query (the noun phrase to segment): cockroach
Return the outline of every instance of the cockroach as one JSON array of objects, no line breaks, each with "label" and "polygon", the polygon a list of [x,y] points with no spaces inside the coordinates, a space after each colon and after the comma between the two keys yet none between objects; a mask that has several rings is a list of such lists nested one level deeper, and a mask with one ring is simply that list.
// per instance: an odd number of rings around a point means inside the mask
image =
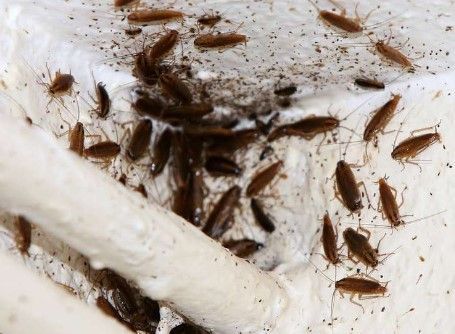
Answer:
[{"label": "cockroach", "polygon": [[361,194],[359,190],[359,185],[363,185],[365,187],[364,181],[357,182],[353,172],[349,164],[347,164],[344,160],[340,160],[337,164],[335,173],[336,179],[336,186],[335,195],[346,208],[352,213],[356,213],[360,211],[363,207]]},{"label": "cockroach", "polygon": [[263,228],[266,232],[270,233],[274,232],[275,228],[275,225],[272,220],[264,211],[262,204],[256,199],[252,198],[250,204],[253,215],[257,224]]},{"label": "cockroach", "polygon": [[[399,207],[397,203],[396,196],[397,195],[396,191],[393,187],[389,186],[384,178],[380,178],[378,182],[379,188],[380,201],[382,208],[382,215],[384,220],[384,216],[388,220],[392,227],[396,227],[403,223],[399,210]],[[379,203],[378,205],[378,212],[379,210]],[[395,194],[392,192],[394,190]]]},{"label": "cockroach", "polygon": [[70,92],[75,81],[74,77],[70,74],[62,74],[59,69],[55,74],[55,76],[53,80],[51,77],[51,82],[48,86],[48,91],[52,97],[58,97],[69,93]]},{"label": "cockroach", "polygon": [[108,160],[115,157],[119,154],[121,149],[119,144],[116,143],[109,140],[103,141],[90,146],[84,150],[84,155],[87,157],[98,159]]},{"label": "cockroach", "polygon": [[152,46],[148,48],[147,53],[148,57],[149,57],[153,60],[158,60],[162,58],[168,54],[174,47],[178,41],[179,37],[179,32],[175,30],[171,30],[156,41]]},{"label": "cockroach", "polygon": [[157,140],[154,145],[152,162],[150,166],[150,170],[153,176],[159,175],[163,170],[169,158],[172,139],[172,131],[167,127],[161,134]]},{"label": "cockroach", "polygon": [[190,325],[190,324],[185,323],[173,328],[170,332],[170,334],[208,334],[210,333],[206,331],[201,328],[194,325]]},{"label": "cockroach", "polygon": [[273,141],[284,136],[297,136],[302,137],[307,140],[311,140],[318,134],[324,133],[328,131],[332,131],[340,126],[340,122],[337,118],[329,116],[311,116],[299,121],[293,123],[280,126],[271,132],[267,138],[269,142]]},{"label": "cockroach", "polygon": [[97,103],[98,105],[96,109],[97,115],[101,118],[105,118],[108,114],[110,110],[111,104],[111,102],[108,94],[105,88],[105,85],[101,82],[100,82],[96,84],[95,89],[97,99]]},{"label": "cockroach", "polygon": [[128,157],[133,161],[139,159],[147,150],[150,144],[151,136],[153,127],[152,125],[152,121],[148,119],[142,119],[138,124],[134,130],[130,141],[128,146],[126,150]]},{"label": "cockroach", "polygon": [[174,99],[179,102],[186,103],[186,104],[191,103],[193,97],[191,91],[187,85],[183,81],[179,79],[177,75],[169,73],[160,76],[159,81],[160,86],[164,94],[168,95]]},{"label": "cockroach", "polygon": [[202,231],[213,239],[217,239],[221,237],[233,224],[232,217],[234,209],[238,204],[240,196],[241,191],[240,187],[235,185],[226,191],[217,202],[209,215],[205,224]]},{"label": "cockroach", "polygon": [[284,163],[280,160],[257,172],[255,174],[252,178],[246,190],[246,194],[248,197],[252,197],[256,195],[270,183],[278,173]]},{"label": "cockroach", "polygon": [[205,126],[189,124],[185,124],[184,129],[185,134],[189,136],[196,137],[209,138],[218,140],[225,140],[226,137],[231,138],[235,135],[235,131],[218,126]]},{"label": "cockroach", "polygon": [[229,240],[223,243],[224,247],[229,249],[233,254],[241,258],[246,258],[250,256],[257,251],[263,247],[263,244],[262,244],[250,239],[243,239],[239,240]]},{"label": "cockroach", "polygon": [[422,135],[416,136],[412,136],[398,144],[393,150],[391,154],[392,158],[396,160],[411,163],[410,160],[415,157],[419,154],[437,141],[441,141],[441,137],[439,133],[435,132],[436,133],[427,133]]},{"label": "cockroach", "polygon": [[381,55],[388,60],[392,62],[400,65],[405,68],[412,68],[412,63],[409,58],[396,48],[389,45],[392,35],[390,35],[387,41],[379,40],[376,43],[368,34],[367,36],[371,42],[374,46],[375,50]]},{"label": "cockroach", "polygon": [[146,52],[142,52],[137,54],[135,58],[133,70],[133,75],[137,77],[141,82],[148,86],[153,86],[158,82],[160,70],[159,66],[157,66],[154,60],[147,56]]},{"label": "cockroach", "polygon": [[140,116],[149,116],[153,118],[160,119],[162,115],[164,109],[164,105],[162,101],[157,97],[152,97],[148,95],[143,95],[136,100],[132,105],[132,106]]},{"label": "cockroach", "polygon": [[319,13],[319,17],[327,23],[349,33],[359,33],[363,31],[363,28],[359,21],[330,11],[325,10],[321,10]]},{"label": "cockroach", "polygon": [[148,198],[148,194],[144,184],[142,183],[140,183],[134,190],[140,193],[143,197],[147,199]]},{"label": "cockroach", "polygon": [[104,314],[117,320],[123,324],[126,324],[122,317],[118,312],[111,304],[107,299],[101,296],[99,296],[96,300],[96,305]]},{"label": "cockroach", "polygon": [[207,15],[207,14],[198,18],[197,22],[201,25],[211,27],[215,26],[217,23],[221,21],[222,17],[222,16],[217,14],[213,15]]},{"label": "cockroach", "polygon": [[369,277],[365,278],[351,276],[339,280],[335,282],[335,290],[338,290],[342,297],[344,292],[351,295],[350,301],[359,306],[363,309],[362,305],[358,303],[353,301],[353,296],[358,295],[359,299],[363,296],[384,296],[387,291],[387,284],[383,285],[379,282]]},{"label": "cockroach", "polygon": [[17,216],[15,220],[15,240],[16,246],[21,254],[24,255],[29,256],[29,249],[31,245],[31,234],[32,228],[31,224],[25,217],[21,216]]},{"label": "cockroach", "polygon": [[398,104],[401,98],[401,95],[396,95],[394,94],[390,100],[376,111],[373,116],[367,124],[363,135],[363,139],[368,142],[372,140],[379,132],[383,132],[385,128],[393,117]]},{"label": "cockroach", "polygon": [[[115,288],[112,293],[112,299],[117,309],[125,318],[129,319],[138,311],[138,307],[134,298],[131,291],[127,292],[124,288]],[[131,294],[128,293],[131,292]]]},{"label": "cockroach", "polygon": [[69,132],[69,149],[74,152],[80,156],[82,156],[84,152],[85,131],[84,130],[83,124],[81,122],[77,122],[73,129],[72,128]]},{"label": "cockroach", "polygon": [[145,9],[141,10],[138,10],[131,13],[127,16],[128,22],[131,24],[145,25],[148,24],[156,24],[164,22],[183,20],[184,14],[179,11],[167,9]]},{"label": "cockroach", "polygon": [[334,228],[328,213],[326,213],[323,218],[323,223],[322,234],[321,239],[326,260],[334,265],[336,265],[341,262],[338,252],[337,243],[337,236],[335,233]]},{"label": "cockroach", "polygon": [[246,45],[247,39],[246,35],[239,34],[232,32],[228,32],[226,33],[222,33],[216,34],[210,33],[201,35],[197,37],[194,41],[194,46],[201,48],[219,48],[230,47],[242,43]]},{"label": "cockroach", "polygon": [[385,88],[385,84],[382,82],[375,79],[365,78],[356,78],[354,82],[355,82],[355,84],[361,87],[366,88],[383,89]]},{"label": "cockroach", "polygon": [[222,156],[211,156],[207,158],[205,164],[205,168],[211,175],[216,176],[237,176],[241,174],[241,169],[236,162],[232,160]]},{"label": "cockroach", "polygon": [[130,29],[125,29],[125,34],[129,36],[135,36],[141,33],[142,33],[142,29],[140,28],[132,28]]},{"label": "cockroach", "polygon": [[[369,240],[370,232],[360,227],[361,230],[367,232],[367,237],[351,228],[347,228],[343,233],[343,237],[348,249],[348,256],[355,264],[359,261],[362,262],[364,265],[375,268],[379,263],[378,258],[378,254],[376,250],[370,245]],[[354,257],[359,260],[355,261]]]},{"label": "cockroach", "polygon": [[175,132],[172,137],[173,170],[174,179],[176,184],[178,188],[185,186],[187,186],[190,172],[190,158],[188,138],[183,133],[179,132]]},{"label": "cockroach", "polygon": [[292,95],[297,91],[297,87],[293,85],[292,85],[290,86],[289,86],[281,88],[274,90],[274,94],[280,96],[288,96]]},{"label": "cockroach", "polygon": [[203,205],[204,195],[203,186],[204,186],[202,170],[198,169],[194,169],[191,173],[189,194],[191,207],[189,220],[193,225],[197,226],[201,225],[204,213],[203,209],[204,209]]},{"label": "cockroach", "polygon": [[162,118],[166,120],[176,120],[176,121],[188,119],[194,119],[201,118],[206,115],[213,112],[214,109],[212,105],[208,103],[193,103],[191,104],[187,104],[175,106],[171,106],[167,108],[163,111]]},{"label": "cockroach", "polygon": [[218,140],[214,140],[207,148],[207,152],[211,154],[232,154],[241,149],[246,147],[250,144],[257,140],[259,133],[257,129],[246,129],[232,132],[232,136],[229,138],[223,138]]},{"label": "cockroach", "polygon": [[122,7],[131,6],[131,5],[139,3],[140,0],[114,0],[114,6],[118,8]]}]

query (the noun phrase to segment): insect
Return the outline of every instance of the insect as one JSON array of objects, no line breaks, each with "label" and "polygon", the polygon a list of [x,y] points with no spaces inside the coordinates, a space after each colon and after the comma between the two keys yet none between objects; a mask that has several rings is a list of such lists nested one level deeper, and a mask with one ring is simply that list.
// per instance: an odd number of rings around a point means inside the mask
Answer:
[{"label": "insect", "polygon": [[334,189],[336,184],[335,195],[337,199],[352,213],[356,213],[360,211],[363,207],[361,195],[358,187],[361,185],[366,189],[365,185],[363,181],[357,182],[350,166],[344,160],[340,160],[337,164],[336,171],[335,170],[336,181],[334,187]]},{"label": "insect", "polygon": [[363,139],[368,142],[372,140],[379,132],[383,132],[385,128],[393,117],[398,104],[401,98],[401,95],[396,95],[394,94],[390,100],[376,111],[373,116],[367,124],[363,135]]},{"label": "insect", "polygon": [[173,328],[170,332],[170,334],[208,334],[210,333],[201,328],[196,326],[185,323]]},{"label": "insect", "polygon": [[130,36],[132,37],[137,35],[141,33],[142,33],[142,29],[140,28],[132,28],[130,29],[126,29],[124,30],[126,35]]},{"label": "insect", "polygon": [[355,82],[355,84],[361,87],[366,88],[384,89],[385,88],[385,84],[382,82],[375,79],[363,78],[356,78],[354,82]]},{"label": "insect", "polygon": [[252,198],[250,204],[251,209],[253,213],[253,215],[257,224],[263,228],[266,232],[270,233],[274,232],[275,228],[275,225],[270,217],[265,213],[263,208],[260,202],[256,199]]},{"label": "insect", "polygon": [[157,97],[152,97],[147,94],[143,94],[145,95],[139,97],[132,105],[132,106],[140,116],[148,116],[159,119],[162,115],[164,109],[164,105],[162,101]]},{"label": "insect", "polygon": [[412,136],[416,131],[411,132],[411,136],[398,144],[393,150],[391,154],[392,158],[403,163],[403,162],[417,164],[411,161],[411,160],[426,149],[437,141],[441,141],[441,135],[437,132],[431,133],[427,133],[422,135],[416,136]]},{"label": "insect", "polygon": [[261,153],[259,157],[260,162],[261,161],[272,155],[274,151],[272,147],[268,145],[269,146],[264,147],[264,148]]},{"label": "insect", "polygon": [[184,14],[179,11],[167,9],[145,9],[141,10],[138,10],[131,13],[127,16],[128,22],[131,24],[143,25],[152,24],[158,24],[164,22],[183,20]]},{"label": "insect", "polygon": [[[378,182],[379,186],[380,202],[382,209],[381,211],[383,219],[385,218],[388,220],[392,227],[396,227],[400,225],[403,221],[400,214],[399,209],[404,202],[403,193],[402,194],[402,203],[398,206],[396,199],[397,192],[394,187],[389,186],[384,178],[380,178]],[[379,202],[378,204],[378,212],[379,210]]]},{"label": "insect", "polygon": [[185,124],[184,129],[185,134],[190,136],[197,137],[210,138],[214,140],[223,140],[227,138],[225,137],[231,138],[235,135],[235,131],[223,127],[217,126],[207,126],[201,125]]},{"label": "insect", "polygon": [[16,246],[21,254],[24,255],[29,256],[29,249],[31,245],[31,234],[32,228],[31,224],[25,217],[21,216],[17,216],[15,220],[15,240]]},{"label": "insect", "polygon": [[139,3],[140,0],[114,0],[114,6],[117,7],[122,7],[131,6],[131,5]]},{"label": "insect", "polygon": [[353,300],[354,296],[358,295],[360,301],[363,296],[367,296],[371,297],[378,296],[384,296],[387,291],[387,283],[384,285],[370,277],[362,278],[359,276],[351,276],[339,280],[335,282],[335,290],[338,290],[342,297],[344,297],[344,292],[351,295],[350,301],[355,304],[359,306],[363,309],[363,306]]},{"label": "insect", "polygon": [[284,136],[297,136],[302,137],[307,140],[311,140],[318,134],[333,130],[340,126],[340,121],[336,118],[329,116],[311,116],[299,121],[293,123],[280,126],[272,131],[269,135],[267,139],[270,142],[280,138]]},{"label": "insect", "polygon": [[[369,231],[365,229],[360,227],[359,229],[367,234],[367,237],[351,228],[347,228],[343,233],[343,237],[346,244],[348,248],[348,255],[349,259],[355,263],[361,262],[368,267],[369,266],[375,268],[379,263],[378,259],[378,255],[377,251],[373,249],[369,242],[370,235]],[[357,261],[353,258],[355,257]]]},{"label": "insect", "polygon": [[137,77],[141,82],[148,86],[153,86],[158,82],[160,69],[156,64],[154,60],[147,56],[146,52],[142,52],[137,54],[135,58],[133,70],[133,75]]},{"label": "insect", "polygon": [[246,194],[248,197],[252,197],[256,195],[268,185],[278,173],[284,163],[280,160],[257,172],[252,178],[246,190]]},{"label": "insect", "polygon": [[145,153],[148,148],[150,143],[153,126],[151,121],[147,119],[142,119],[138,124],[134,130],[130,141],[126,151],[129,158],[134,161],[138,159]]},{"label": "insect", "polygon": [[297,87],[293,85],[292,85],[290,86],[289,86],[281,88],[274,90],[274,94],[280,96],[288,96],[292,95],[297,91]]},{"label": "insect", "polygon": [[237,205],[239,201],[241,191],[240,187],[235,185],[226,191],[217,202],[209,215],[205,224],[202,231],[209,236],[214,239],[218,239],[231,227],[233,223],[232,218],[233,210]]},{"label": "insect", "polygon": [[327,212],[323,218],[323,223],[322,234],[321,239],[326,260],[334,265],[336,265],[341,262],[338,252],[337,243],[338,236],[335,232],[330,218]]},{"label": "insect", "polygon": [[107,299],[101,296],[99,296],[96,300],[96,306],[106,315],[115,319],[130,329],[134,331],[134,327],[133,329],[128,322],[124,321],[122,317],[119,313],[111,304]]},{"label": "insect", "polygon": [[178,101],[186,104],[191,103],[193,97],[191,92],[188,86],[174,74],[168,73],[169,74],[164,74],[160,76],[159,83],[163,93],[169,96]]},{"label": "insect", "polygon": [[246,147],[257,139],[259,135],[258,129],[245,129],[247,130],[242,130],[231,132],[231,136],[229,138],[215,139],[209,144],[207,148],[207,152],[211,154],[231,154],[241,149]]},{"label": "insect", "polygon": [[203,26],[214,27],[217,23],[221,21],[222,17],[222,16],[218,14],[210,15],[206,14],[198,18],[197,23]]},{"label": "insect", "polygon": [[217,34],[210,33],[201,35],[197,37],[194,41],[194,46],[201,48],[219,48],[230,47],[239,44],[244,43],[246,46],[247,39],[246,35],[239,34],[232,32],[225,33],[221,33]]},{"label": "insect", "polygon": [[172,138],[172,131],[167,127],[161,134],[157,140],[154,145],[153,152],[153,157],[152,162],[150,166],[150,170],[152,175],[156,176],[160,174],[163,170],[169,158]]},{"label": "insect", "polygon": [[101,118],[105,118],[108,114],[110,110],[111,104],[111,102],[108,94],[105,88],[105,85],[101,82],[100,82],[96,84],[96,86],[95,91],[97,99],[97,103],[98,105],[96,109],[97,115]]},{"label": "insect", "polygon": [[231,175],[237,176],[241,174],[241,169],[235,161],[229,159],[222,156],[211,156],[207,158],[205,164],[205,168],[211,175],[216,176],[233,176]]},{"label": "insect", "polygon": [[62,96],[66,94],[69,94],[75,81],[74,77],[70,74],[62,74],[59,69],[55,74],[54,79],[51,78],[50,74],[49,72],[49,76],[51,79],[51,83],[47,85],[48,90],[49,94],[53,97],[58,97]]},{"label": "insect", "polygon": [[162,118],[168,121],[173,120],[178,121],[184,119],[194,119],[201,118],[206,115],[213,112],[214,109],[212,105],[208,103],[195,103],[191,104],[187,104],[175,106],[171,106],[167,108],[163,111]]},{"label": "insect", "polygon": [[84,150],[84,155],[87,157],[105,160],[109,160],[117,156],[120,152],[120,145],[110,140],[106,140],[92,145]]},{"label": "insect", "polygon": [[178,188],[185,186],[186,188],[190,172],[190,158],[188,138],[181,132],[174,132],[172,139],[173,167],[173,173],[175,182]]},{"label": "insect", "polygon": [[84,152],[85,131],[84,130],[83,124],[81,122],[77,122],[73,129],[72,128],[69,132],[69,149],[74,152],[80,156],[82,156]]},{"label": "insect", "polygon": [[152,46],[148,48],[147,53],[148,57],[154,61],[162,58],[170,52],[174,47],[178,41],[179,37],[179,32],[175,30],[171,30],[156,41]]},{"label": "insect", "polygon": [[223,243],[223,246],[228,249],[235,255],[242,258],[246,258],[248,257],[263,247],[263,245],[262,244],[250,239],[242,239],[240,240],[229,240]]},{"label": "insect", "polygon": [[404,68],[412,68],[412,63],[409,58],[396,48],[390,46],[390,41],[392,37],[392,33],[386,41],[382,40],[375,42],[368,35],[368,37],[373,44],[377,52],[385,58],[390,61],[397,64],[402,66]]}]

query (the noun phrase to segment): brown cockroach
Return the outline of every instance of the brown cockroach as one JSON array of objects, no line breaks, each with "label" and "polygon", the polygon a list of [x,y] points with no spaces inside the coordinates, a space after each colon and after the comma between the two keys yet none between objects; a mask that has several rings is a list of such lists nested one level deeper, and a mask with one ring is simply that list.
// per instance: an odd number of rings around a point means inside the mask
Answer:
[{"label": "brown cockroach", "polygon": [[179,11],[167,9],[145,9],[141,10],[138,10],[131,13],[127,16],[128,22],[131,24],[143,25],[150,24],[156,24],[165,22],[183,20],[184,14]]},{"label": "brown cockroach", "polygon": [[114,6],[118,8],[122,7],[131,6],[131,5],[136,4],[140,2],[140,0],[114,0]]},{"label": "brown cockroach", "polygon": [[246,129],[232,132],[232,136],[229,138],[224,138],[217,140],[215,140],[207,146],[207,152],[211,154],[230,154],[234,153],[238,150],[248,146],[250,144],[257,140],[260,132],[256,129]]},{"label": "brown cockroach", "polygon": [[246,194],[248,197],[252,197],[256,195],[268,185],[274,178],[282,167],[284,162],[280,160],[266,167],[255,173],[250,182],[246,190]]},{"label": "brown cockroach", "polygon": [[120,145],[110,140],[106,140],[92,145],[84,150],[84,156],[97,159],[107,160],[111,159],[115,157],[119,154],[121,150]]},{"label": "brown cockroach", "polygon": [[257,224],[263,228],[266,232],[270,233],[274,232],[275,228],[275,225],[270,217],[265,213],[262,205],[257,199],[253,198],[252,197],[250,204],[253,215]]},{"label": "brown cockroach", "polygon": [[49,94],[53,97],[58,97],[69,93],[70,92],[75,81],[74,77],[70,74],[62,74],[59,69],[55,74],[55,76],[53,80],[51,77],[51,82],[48,86],[48,90]]},{"label": "brown cockroach", "polygon": [[391,34],[387,40],[388,41],[380,40],[376,42],[368,35],[367,35],[374,47],[377,52],[381,55],[388,60],[392,62],[400,65],[405,68],[412,68],[413,65],[409,58],[396,48],[389,45],[392,36]]},{"label": "brown cockroach", "polygon": [[201,48],[219,48],[230,47],[239,44],[244,43],[246,46],[247,39],[247,35],[238,34],[234,32],[229,32],[225,33],[221,33],[217,34],[210,33],[201,35],[197,37],[194,41],[194,46]]},{"label": "brown cockroach", "polygon": [[112,293],[112,299],[115,305],[117,310],[126,318],[130,318],[138,311],[138,307],[135,300],[133,295],[131,289],[126,290],[122,287],[120,288],[115,288]]},{"label": "brown cockroach", "polygon": [[208,334],[210,333],[201,328],[191,324],[185,323],[173,328],[170,332],[170,334]]},{"label": "brown cockroach", "polygon": [[401,98],[401,95],[393,94],[391,99],[376,111],[373,116],[367,124],[363,135],[363,139],[368,142],[372,140],[379,132],[383,132],[385,128],[393,117],[398,104]]},{"label": "brown cockroach", "polygon": [[301,120],[293,123],[280,126],[272,131],[267,138],[269,142],[273,141],[284,136],[297,136],[302,137],[307,140],[311,140],[318,134],[324,133],[328,131],[332,131],[340,126],[340,122],[337,118],[329,116],[311,116]]},{"label": "brown cockroach", "polygon": [[226,191],[217,202],[209,215],[205,224],[202,231],[213,239],[217,239],[221,237],[233,224],[232,217],[234,209],[237,205],[239,201],[241,191],[240,187],[235,185]]},{"label": "brown cockroach", "polygon": [[191,103],[193,97],[191,91],[187,85],[183,81],[179,79],[177,75],[169,73],[160,76],[159,81],[160,86],[164,94],[170,97],[179,102],[187,104]]},{"label": "brown cockroach", "polygon": [[163,170],[169,158],[172,139],[172,132],[170,128],[166,128],[160,135],[154,145],[152,162],[150,166],[151,175],[155,176],[159,175]]},{"label": "brown cockroach", "polygon": [[[360,233],[351,228],[347,228],[343,233],[343,237],[348,249],[348,255],[349,259],[355,263],[361,262],[368,267],[374,268],[379,264],[378,258],[378,254],[376,250],[371,246],[369,242],[370,232],[363,228],[358,228],[368,234],[366,236]],[[355,262],[354,256],[357,260]]]},{"label": "brown cockroach", "polygon": [[111,103],[110,99],[104,84],[100,82],[96,84],[95,89],[96,96],[97,100],[96,100],[98,105],[96,109],[96,113],[97,113],[99,117],[104,118],[108,115],[109,111],[110,111]]},{"label": "brown cockroach", "polygon": [[157,66],[153,59],[151,59],[145,52],[141,52],[135,56],[134,65],[132,73],[136,77],[143,83],[148,86],[153,86],[158,82],[160,69]]},{"label": "brown cockroach", "polygon": [[179,132],[175,132],[172,137],[172,145],[173,167],[173,173],[175,182],[178,188],[182,187],[187,186],[190,173],[190,158],[189,145],[188,138],[183,133]]},{"label": "brown cockroach", "polygon": [[365,185],[363,181],[357,182],[355,177],[349,164],[344,161],[345,160],[340,160],[337,164],[335,173],[336,179],[336,184],[335,195],[346,208],[352,213],[356,213],[360,211],[363,207],[361,194],[359,190],[359,185],[363,185],[366,191]]},{"label": "brown cockroach", "polygon": [[140,28],[133,28],[129,29],[126,29],[124,30],[126,35],[130,36],[132,36],[130,37],[135,36],[139,34],[142,33],[142,29]]},{"label": "brown cockroach", "polygon": [[351,276],[339,280],[335,282],[335,290],[338,290],[342,297],[344,293],[346,293],[351,295],[350,301],[355,304],[359,306],[363,309],[362,305],[358,303],[353,301],[354,296],[357,294],[360,300],[363,296],[384,296],[387,291],[387,283],[384,285],[370,277],[362,278],[359,276]]},{"label": "brown cockroach", "polygon": [[142,156],[147,150],[150,144],[153,126],[152,121],[148,119],[144,119],[139,122],[134,130],[130,141],[128,146],[126,150],[127,156],[133,161],[138,159],[142,157]]},{"label": "brown cockroach", "polygon": [[368,88],[383,89],[385,88],[385,86],[384,82],[379,81],[375,79],[365,78],[356,78],[354,82],[357,85],[364,88]]},{"label": "brown cockroach", "polygon": [[147,49],[146,53],[149,58],[156,61],[162,58],[168,54],[174,47],[177,43],[179,38],[179,33],[175,30],[171,30],[156,41],[152,46]]},{"label": "brown cockroach", "polygon": [[210,15],[206,14],[198,18],[197,22],[201,25],[211,27],[215,26],[217,23],[221,21],[222,17],[222,16],[218,14]]},{"label": "brown cockroach", "polygon": [[32,228],[31,224],[25,217],[21,216],[17,216],[15,220],[15,235],[14,237],[16,246],[20,253],[25,256],[29,256],[29,249],[31,245],[31,236]]},{"label": "brown cockroach", "polygon": [[263,247],[263,244],[262,244],[250,239],[243,239],[239,240],[229,240],[223,243],[223,247],[227,248],[235,255],[241,258],[246,258],[250,256],[257,251]]},{"label": "brown cockroach", "polygon": [[80,156],[82,156],[84,152],[84,147],[85,147],[84,143],[85,139],[85,133],[83,125],[81,122],[77,122],[73,129],[72,128],[69,132],[69,149],[74,152]]},{"label": "brown cockroach", "polygon": [[324,254],[327,261],[334,265],[341,263],[338,252],[337,241],[338,237],[335,231],[331,220],[327,212],[323,218],[323,224],[321,240],[323,245]]},{"label": "brown cockroach", "polygon": [[164,105],[162,101],[157,97],[152,97],[147,94],[139,97],[132,105],[132,106],[140,116],[149,116],[153,118],[160,119],[162,115],[164,109]]},{"label": "brown cockroach", "polygon": [[[398,206],[396,198],[397,192],[393,187],[389,186],[384,178],[380,178],[378,182],[379,186],[380,204],[381,202],[382,209],[381,211],[383,219],[385,218],[388,220],[392,227],[396,227],[400,225],[403,221],[399,211],[399,209],[404,202],[402,197],[402,203]],[[379,210],[379,202],[378,204],[378,212]]]},{"label": "brown cockroach", "polygon": [[437,132],[432,133],[427,133],[422,135],[416,136],[412,136],[398,144],[393,150],[391,154],[392,158],[401,162],[413,163],[410,160],[415,157],[419,154],[437,141],[441,141],[441,135]]},{"label": "brown cockroach", "polygon": [[211,156],[207,158],[205,164],[205,168],[211,175],[216,176],[237,176],[241,174],[241,169],[236,162],[232,160],[222,156]]},{"label": "brown cockroach", "polygon": [[174,120],[178,121],[183,119],[194,119],[201,118],[206,115],[213,112],[214,109],[212,105],[208,103],[193,103],[191,104],[187,104],[175,106],[171,106],[167,108],[163,111],[162,118],[167,121]]},{"label": "brown cockroach", "polygon": [[297,87],[293,85],[289,86],[287,86],[282,88],[276,89],[274,90],[274,94],[280,96],[288,96],[292,95],[297,91]]}]

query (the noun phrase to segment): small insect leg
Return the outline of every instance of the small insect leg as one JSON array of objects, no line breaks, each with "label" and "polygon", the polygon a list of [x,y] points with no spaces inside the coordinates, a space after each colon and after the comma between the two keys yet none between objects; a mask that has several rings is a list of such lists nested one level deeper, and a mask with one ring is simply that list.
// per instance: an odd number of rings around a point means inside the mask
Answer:
[{"label": "small insect leg", "polygon": [[[355,296],[355,294],[351,294],[350,301],[352,303],[360,307],[361,307],[361,308],[363,312],[364,314],[365,312],[364,307],[359,303],[354,301],[353,299]],[[360,294],[359,294],[359,298],[360,300],[362,295]]]}]

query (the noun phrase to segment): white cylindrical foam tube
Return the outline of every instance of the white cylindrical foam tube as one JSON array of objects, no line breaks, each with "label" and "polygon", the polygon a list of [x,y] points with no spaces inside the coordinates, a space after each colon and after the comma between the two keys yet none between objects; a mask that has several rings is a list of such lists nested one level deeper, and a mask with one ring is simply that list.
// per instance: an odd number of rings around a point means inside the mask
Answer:
[{"label": "white cylindrical foam tube", "polygon": [[181,218],[159,206],[150,204],[137,193],[131,191],[89,163],[58,144],[56,140],[38,128],[0,112],[0,206],[13,213],[25,216],[48,232],[89,257],[94,268],[108,267],[136,282],[146,295],[166,303],[191,320],[218,333],[254,333],[271,332],[280,313],[287,305],[287,294],[274,278],[242,259],[236,257]]},{"label": "white cylindrical foam tube", "polygon": [[91,334],[107,333],[114,334],[127,334],[132,332],[115,320],[104,315],[94,306],[89,306],[76,299],[70,294],[49,280],[38,276],[5,254],[0,253],[0,333],[9,334],[62,334],[78,334],[82,333]]}]

